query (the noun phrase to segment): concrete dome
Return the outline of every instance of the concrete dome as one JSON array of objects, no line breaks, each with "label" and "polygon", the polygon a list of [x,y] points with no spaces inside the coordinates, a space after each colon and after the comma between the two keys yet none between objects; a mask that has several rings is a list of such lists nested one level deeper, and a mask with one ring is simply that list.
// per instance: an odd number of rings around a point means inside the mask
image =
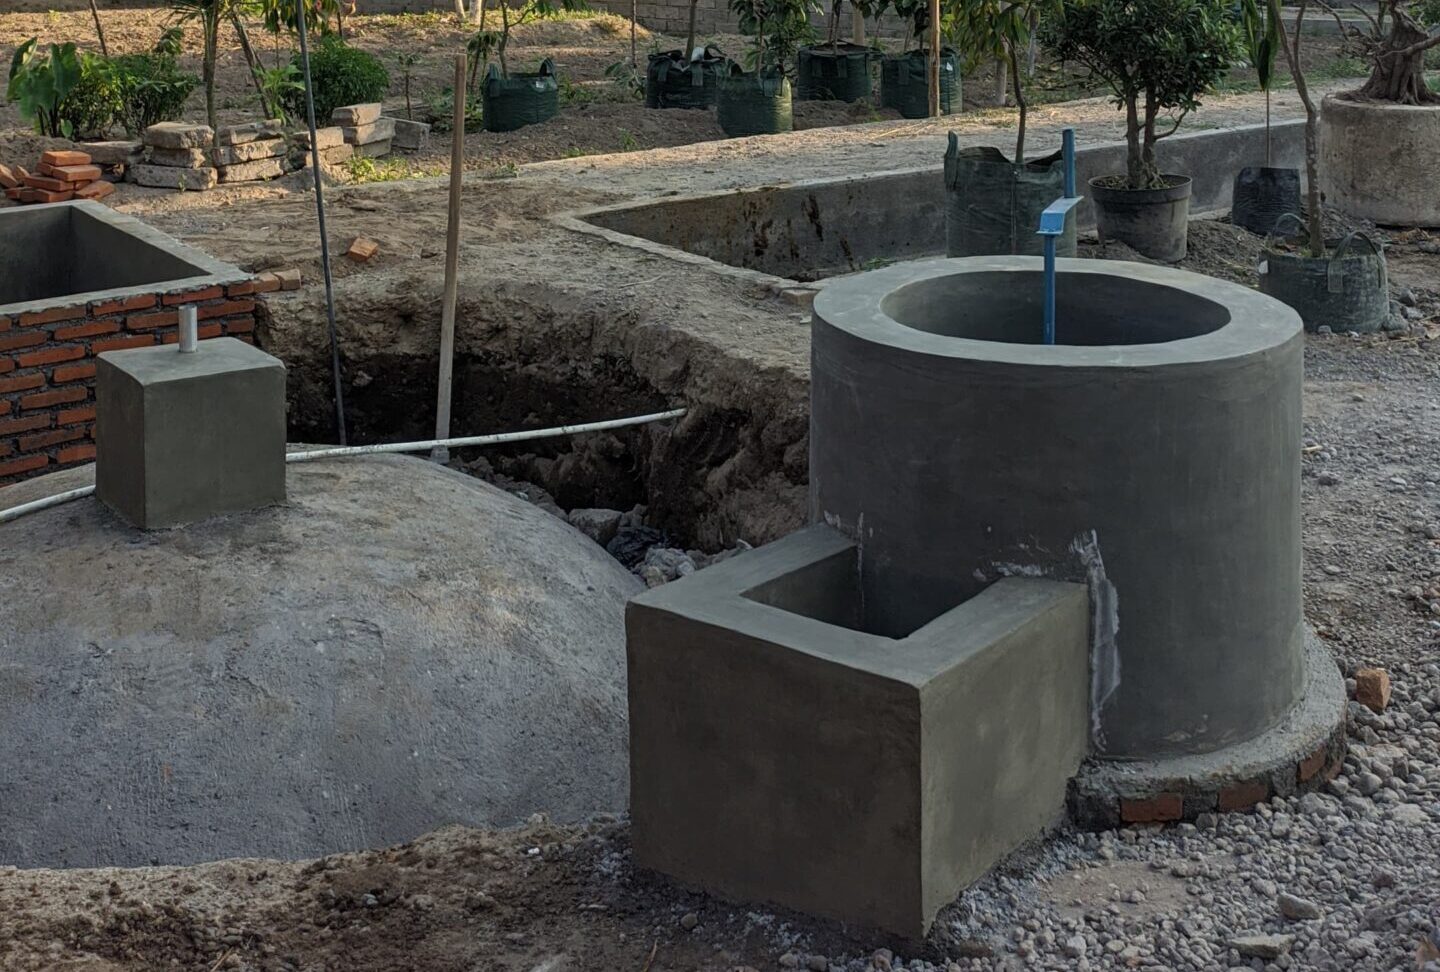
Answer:
[{"label": "concrete dome", "polygon": [[[541,810],[563,820],[626,806],[624,603],[640,584],[596,545],[555,517],[480,481],[417,459],[379,456],[290,465],[286,506],[217,518],[175,530],[147,533],[132,529],[91,497],[0,525],[0,740],[0,864],[43,866],[181,864],[232,856],[299,857],[400,842],[447,822],[506,825]],[[83,469],[0,490],[0,508],[80,484]]]}]

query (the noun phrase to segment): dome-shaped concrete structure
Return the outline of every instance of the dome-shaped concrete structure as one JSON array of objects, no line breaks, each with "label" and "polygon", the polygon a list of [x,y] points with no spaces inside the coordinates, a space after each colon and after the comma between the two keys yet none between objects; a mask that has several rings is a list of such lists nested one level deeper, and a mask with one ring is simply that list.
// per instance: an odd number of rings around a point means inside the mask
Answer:
[{"label": "dome-shaped concrete structure", "polygon": [[[296,857],[403,841],[446,822],[508,824],[543,810],[562,820],[625,807],[627,786],[623,611],[639,583],[598,547],[559,519],[477,480],[417,459],[379,456],[289,465],[286,505],[212,519],[170,531],[136,531],[90,497],[0,526],[0,818],[0,865],[57,866],[187,863],[230,856]],[[0,508],[79,485],[89,470],[76,470],[0,491]]]}]

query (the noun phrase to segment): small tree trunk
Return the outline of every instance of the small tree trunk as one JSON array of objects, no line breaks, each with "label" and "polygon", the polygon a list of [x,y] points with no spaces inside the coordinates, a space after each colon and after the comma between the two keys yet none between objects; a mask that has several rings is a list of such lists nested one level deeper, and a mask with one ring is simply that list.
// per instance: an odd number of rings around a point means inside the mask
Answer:
[{"label": "small tree trunk", "polygon": [[[1292,43],[1284,19],[1280,18],[1279,0],[1269,0],[1269,16],[1277,18],[1282,47],[1294,82],[1306,111],[1305,148],[1307,187],[1306,216],[1310,255],[1317,258],[1324,256],[1325,248],[1320,192],[1318,180],[1319,160],[1318,132],[1319,126],[1319,113],[1309,91],[1300,62],[1300,45],[1302,33],[1298,28]],[[1301,0],[1296,20],[1297,26],[1302,24],[1309,0]]]},{"label": "small tree trunk", "polygon": [[218,38],[218,12],[213,6],[206,14],[203,24],[202,80],[205,88],[207,123],[213,131],[218,128],[215,101],[215,79]]},{"label": "small tree trunk", "polygon": [[264,87],[262,65],[251,44],[245,27],[237,9],[230,10],[230,18],[251,73],[252,80],[260,99],[262,110],[267,118],[280,117],[280,108],[279,104],[272,105],[268,99]]},{"label": "small tree trunk", "polygon": [[1013,44],[1007,41],[1006,48],[1009,55],[1010,69],[1013,82],[1013,91],[1019,114],[1014,162],[1018,165],[1024,163],[1025,140],[1028,110],[1028,106],[1024,98],[1017,53]]},{"label": "small tree trunk", "polygon": [[693,51],[695,43],[697,15],[698,0],[690,0],[688,15],[688,24],[686,46],[684,52],[684,56],[687,62]]},{"label": "small tree trunk", "polygon": [[632,69],[638,70],[637,32],[638,10],[638,0],[631,0],[630,19],[630,50]]},{"label": "small tree trunk", "polygon": [[941,32],[941,9],[940,0],[929,0],[929,54],[928,77],[930,112],[931,118],[939,118],[942,114],[942,98],[940,74]]},{"label": "small tree trunk", "polygon": [[109,58],[107,45],[100,17],[96,0],[89,0],[89,6],[94,20],[99,44],[102,56]]},{"label": "small tree trunk", "polygon": [[500,10],[502,18],[502,32],[497,47],[498,58],[500,63],[502,76],[508,79],[508,64],[506,54],[510,32],[509,6],[507,0],[500,0]]},{"label": "small tree trunk", "polygon": [[468,18],[465,7],[465,0],[454,0],[455,11],[457,18],[461,24],[465,24]]},{"label": "small tree trunk", "polygon": [[1006,106],[1009,68],[1008,60],[1004,57],[1000,57],[995,60],[994,66],[995,74],[993,96],[996,106],[1002,107]]},{"label": "small tree trunk", "polygon": [[1143,154],[1141,143],[1141,124],[1139,118],[1137,101],[1139,93],[1132,93],[1126,96],[1127,185],[1130,188],[1143,188],[1145,183],[1144,175]]}]

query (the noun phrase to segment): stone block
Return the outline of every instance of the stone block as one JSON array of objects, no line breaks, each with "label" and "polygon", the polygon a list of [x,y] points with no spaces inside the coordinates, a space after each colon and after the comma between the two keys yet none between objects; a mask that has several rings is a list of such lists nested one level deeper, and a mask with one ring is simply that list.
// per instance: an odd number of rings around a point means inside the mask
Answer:
[{"label": "stone block", "polygon": [[288,152],[289,144],[285,138],[269,138],[234,145],[222,146],[214,150],[215,165],[227,166],[284,156]]},{"label": "stone block", "polygon": [[234,146],[249,143],[258,140],[271,139],[285,135],[283,123],[279,118],[238,125],[221,127],[215,134],[215,143],[220,146]]},{"label": "stone block", "polygon": [[407,151],[417,151],[428,147],[431,129],[430,124],[404,119],[396,118],[392,119],[394,126],[394,147]]},{"label": "stone block", "polygon": [[1088,593],[1083,585],[1024,578],[1004,578],[902,637],[877,634],[859,595],[858,546],[837,530],[818,525],[637,596],[627,610],[633,861],[730,899],[776,904],[919,940],[943,905],[1015,847],[1057,822],[1063,811],[1067,783],[1085,755],[1088,736]]},{"label": "stone block", "polygon": [[393,144],[391,140],[385,140],[363,144],[359,144],[352,146],[355,156],[368,158],[379,157],[391,154]]},{"label": "stone block", "polygon": [[147,148],[145,155],[148,164],[179,168],[204,168],[211,164],[209,151],[195,148],[167,148],[152,146]]},{"label": "stone block", "polygon": [[176,122],[162,122],[149,127],[144,131],[143,140],[148,145],[166,148],[207,148],[212,145],[214,136],[213,130],[209,126]]},{"label": "stone block", "polygon": [[[321,152],[345,144],[344,130],[338,125],[324,128],[318,128],[316,132],[316,141]],[[301,130],[293,136],[298,145],[308,150],[312,144],[308,130]]]},{"label": "stone block", "polygon": [[218,179],[220,183],[229,183],[264,180],[276,178],[289,172],[288,159],[281,157],[272,157],[222,166],[218,170]]},{"label": "stone block", "polygon": [[262,507],[285,500],[285,367],[279,360],[233,337],[202,341],[196,353],[182,353],[173,345],[106,352],[98,357],[96,381],[96,496],[132,524],[145,529],[172,527],[218,514]]},{"label": "stone block", "polygon": [[347,126],[364,126],[380,120],[383,106],[379,103],[365,103],[335,108],[332,112],[331,119],[332,124]]},{"label": "stone block", "polygon": [[129,168],[127,174],[137,185],[159,188],[168,188],[189,191],[201,191],[214,188],[218,181],[218,173],[214,167],[194,168],[186,168],[148,164],[140,164]]},{"label": "stone block", "polygon": [[138,162],[143,151],[143,143],[138,141],[121,140],[103,142],[87,143],[88,153],[95,164],[105,166],[123,165]]},{"label": "stone block", "polygon": [[356,145],[365,145],[383,141],[387,142],[393,139],[395,132],[395,120],[391,118],[381,118],[371,123],[354,126],[343,126],[342,130],[345,142]]}]

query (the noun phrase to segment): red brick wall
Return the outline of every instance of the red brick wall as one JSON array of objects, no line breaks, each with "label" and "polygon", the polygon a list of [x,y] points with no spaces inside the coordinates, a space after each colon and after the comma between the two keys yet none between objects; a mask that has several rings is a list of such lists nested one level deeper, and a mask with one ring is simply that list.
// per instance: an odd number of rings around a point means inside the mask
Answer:
[{"label": "red brick wall", "polygon": [[197,304],[200,339],[226,335],[253,343],[256,294],[278,288],[278,281],[251,280],[198,290],[153,293],[117,300],[59,307],[12,317],[0,315],[0,485],[94,460],[94,357],[105,351],[177,342],[178,305]]}]

